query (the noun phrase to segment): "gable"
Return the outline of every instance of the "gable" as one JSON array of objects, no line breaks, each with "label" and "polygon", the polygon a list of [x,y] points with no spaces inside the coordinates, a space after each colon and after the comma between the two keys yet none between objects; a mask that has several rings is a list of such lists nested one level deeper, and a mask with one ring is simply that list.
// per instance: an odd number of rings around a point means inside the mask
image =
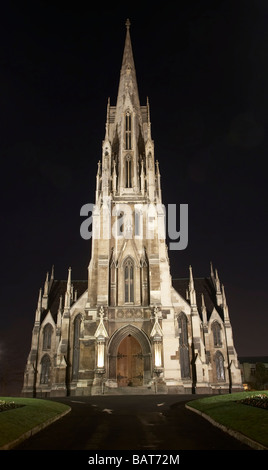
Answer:
[{"label": "gable", "polygon": [[[196,299],[198,311],[201,319],[202,319],[201,310],[202,305],[201,294],[205,295],[204,296],[205,305],[207,310],[207,316],[208,322],[212,314],[215,309],[222,321],[224,320],[224,316],[223,311],[221,307],[217,305],[216,296],[215,290],[212,282],[210,278],[194,278],[194,285],[196,293]],[[188,291],[189,283],[189,278],[183,278],[179,279],[173,279],[172,284],[174,288],[183,299],[190,305],[190,301],[186,297],[186,292]]]}]

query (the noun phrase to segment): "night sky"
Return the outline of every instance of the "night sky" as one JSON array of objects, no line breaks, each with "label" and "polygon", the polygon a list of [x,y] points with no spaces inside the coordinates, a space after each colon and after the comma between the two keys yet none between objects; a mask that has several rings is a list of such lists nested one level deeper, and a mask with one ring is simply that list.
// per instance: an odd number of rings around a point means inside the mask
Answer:
[{"label": "night sky", "polygon": [[1,9],[0,89],[1,157],[1,236],[0,393],[19,393],[30,343],[39,288],[43,286],[46,274],[55,264],[55,279],[66,279],[70,265],[73,279],[86,279],[90,253],[90,242],[80,238],[80,209],[83,204],[94,202],[97,163],[101,156],[101,145],[104,137],[107,99],[115,106],[126,30],[125,21],[130,17],[130,29],[141,104],[149,97],[155,153],[160,165],[163,203],[189,204],[189,243],[186,250],[169,252],[172,277],[188,277],[190,263],[195,277],[209,276],[211,260],[225,288],[238,356],[268,356],[267,341],[268,326],[267,229],[268,83],[268,3],[264,0],[197,1],[180,6],[181,2],[132,2],[135,6],[117,2],[86,7],[78,1],[68,4],[35,0],[31,2],[5,2]]}]

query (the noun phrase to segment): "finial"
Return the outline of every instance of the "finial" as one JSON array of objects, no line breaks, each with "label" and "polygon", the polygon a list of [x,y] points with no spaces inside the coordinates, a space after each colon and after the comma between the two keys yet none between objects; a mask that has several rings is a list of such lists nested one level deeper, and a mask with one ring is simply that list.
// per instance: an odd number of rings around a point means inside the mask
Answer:
[{"label": "finial", "polygon": [[158,308],[155,304],[154,309],[154,314],[155,320],[158,324],[158,322],[159,315]]},{"label": "finial", "polygon": [[125,24],[127,29],[128,31],[129,29],[131,24],[129,19],[127,19]]},{"label": "finial", "polygon": [[217,293],[220,293],[221,292],[220,287],[220,282],[218,274],[218,270],[216,269],[215,268],[215,273],[216,281],[215,279],[216,285],[216,289]]},{"label": "finial", "polygon": [[212,280],[214,278],[214,274],[212,260],[210,263],[210,273]]},{"label": "finial", "polygon": [[35,317],[35,324],[40,324],[40,320],[42,308],[42,290],[40,287],[39,293],[37,307]]},{"label": "finial", "polygon": [[201,297],[201,310],[203,319],[203,323],[206,324],[207,324],[207,311],[204,298],[204,294],[202,292]]},{"label": "finial", "polygon": [[222,283],[222,305],[224,313],[224,321],[229,321],[229,312],[226,300],[226,296],[224,286]]},{"label": "finial", "polygon": [[190,272],[189,286],[190,302],[191,306],[196,306],[196,295],[195,291],[193,275],[192,271],[192,267],[190,264],[189,268]]},{"label": "finial", "polygon": [[222,291],[223,305],[226,305],[226,298],[224,286],[222,283]]},{"label": "finial", "polygon": [[39,290],[38,303],[38,307],[36,307],[40,310],[41,310],[42,298],[42,288],[40,288]]},{"label": "finial", "polygon": [[100,319],[103,320],[104,316],[104,309],[102,305],[101,306],[99,312]]},{"label": "finial", "polygon": [[192,267],[190,264],[189,268],[190,276],[190,282],[192,288],[193,282],[193,276],[192,271]]},{"label": "finial", "polygon": [[49,284],[49,272],[47,272],[46,277],[46,279],[44,285],[44,296],[48,297],[46,296],[48,296]]}]

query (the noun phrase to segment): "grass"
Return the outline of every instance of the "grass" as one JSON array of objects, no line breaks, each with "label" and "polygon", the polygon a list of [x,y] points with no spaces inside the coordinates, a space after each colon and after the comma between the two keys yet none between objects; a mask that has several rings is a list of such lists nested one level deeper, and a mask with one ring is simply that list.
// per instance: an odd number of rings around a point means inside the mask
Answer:
[{"label": "grass", "polygon": [[31,398],[4,397],[0,397],[0,401],[2,400],[6,402],[6,403],[13,402],[18,405],[25,405],[15,408],[9,409],[0,413],[0,449],[3,448],[10,443],[19,440],[26,433],[34,431],[36,427],[38,429],[51,421],[51,422],[62,414],[70,410],[70,407],[64,404],[47,400]]},{"label": "grass", "polygon": [[198,399],[187,403],[189,407],[198,410],[212,418],[213,420],[229,429],[236,431],[261,444],[266,447],[268,447],[268,410],[246,405],[241,403],[240,400],[260,394],[268,396],[268,391],[257,391],[253,392],[244,392],[225,395],[220,395]]}]

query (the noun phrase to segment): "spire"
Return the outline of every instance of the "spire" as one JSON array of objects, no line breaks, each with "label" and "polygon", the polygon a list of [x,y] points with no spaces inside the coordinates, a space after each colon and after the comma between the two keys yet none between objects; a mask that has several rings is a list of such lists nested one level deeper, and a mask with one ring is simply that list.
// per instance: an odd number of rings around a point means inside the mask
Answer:
[{"label": "spire", "polygon": [[216,293],[217,305],[221,305],[222,303],[222,295],[220,287],[220,282],[217,269],[215,269],[215,285]]},{"label": "spire", "polygon": [[210,264],[210,275],[212,280],[214,281],[214,274],[213,265],[211,261]]},{"label": "spire", "polygon": [[47,272],[46,277],[46,279],[44,285],[44,297],[47,297],[48,296],[49,286],[49,272]]},{"label": "spire", "polygon": [[189,267],[190,276],[189,281],[189,291],[191,292],[194,288],[194,284],[192,270],[191,264]]},{"label": "spire", "polygon": [[113,161],[112,178],[112,186],[113,194],[117,193],[116,192],[117,184],[117,178],[116,167],[116,163],[114,159]]},{"label": "spire", "polygon": [[147,119],[148,123],[147,121],[148,127],[148,139],[152,140],[151,139],[151,128],[150,111],[149,99],[147,96]]},{"label": "spire", "polygon": [[136,74],[131,42],[130,33],[130,22],[127,18],[126,25],[126,36],[124,49],[121,70],[120,74],[120,78],[117,101],[117,109],[119,112],[119,116],[121,115],[121,111],[127,95],[129,95],[133,106],[139,109],[140,105],[137,85]]},{"label": "spire", "polygon": [[42,300],[42,307],[45,309],[49,308],[48,307],[48,303],[49,285],[49,272],[47,272],[46,277],[46,279],[44,285],[44,292]]},{"label": "spire", "polygon": [[54,279],[54,265],[52,265],[51,274],[50,279],[50,283],[52,283]]},{"label": "spire", "polygon": [[40,322],[41,315],[42,309],[42,290],[40,287],[38,299],[36,312],[35,317],[35,322],[36,326],[38,324],[39,326]]},{"label": "spire", "polygon": [[159,168],[159,163],[157,159],[156,161],[156,178],[157,186],[156,184],[157,189],[157,193],[160,204],[162,202],[161,191],[160,173]]},{"label": "spire", "polygon": [[190,274],[189,286],[190,302],[191,306],[195,306],[196,308],[196,295],[194,286],[194,282],[193,278],[192,269],[191,265],[189,266]]},{"label": "spire", "polygon": [[52,285],[54,281],[54,265],[52,265],[51,273],[50,275],[49,288],[49,292],[51,289]]},{"label": "spire", "polygon": [[107,109],[106,123],[105,130],[105,141],[107,140],[108,142],[109,138],[109,134],[108,136],[109,128],[109,124],[110,108],[110,98],[108,98]]},{"label": "spire", "polygon": [[69,267],[68,274],[67,286],[65,294],[65,299],[64,308],[65,310],[70,308],[71,304],[71,294],[72,290],[71,277],[71,267]]},{"label": "spire", "polygon": [[71,292],[71,267],[69,267],[68,272],[67,288],[68,292]]},{"label": "spire", "polygon": [[222,306],[224,314],[224,322],[229,321],[229,312],[227,304],[225,292],[224,286],[222,283]]},{"label": "spire", "polygon": [[144,166],[144,162],[142,158],[141,160],[141,166],[140,177],[140,181],[141,191],[142,195],[144,195],[145,189],[145,179]]},{"label": "spire", "polygon": [[57,315],[57,327],[59,328],[61,327],[62,315],[62,296],[61,294],[59,301],[59,305]]},{"label": "spire", "polygon": [[206,325],[207,323],[207,311],[204,299],[204,295],[202,292],[201,297],[201,309],[203,321],[203,324]]}]

